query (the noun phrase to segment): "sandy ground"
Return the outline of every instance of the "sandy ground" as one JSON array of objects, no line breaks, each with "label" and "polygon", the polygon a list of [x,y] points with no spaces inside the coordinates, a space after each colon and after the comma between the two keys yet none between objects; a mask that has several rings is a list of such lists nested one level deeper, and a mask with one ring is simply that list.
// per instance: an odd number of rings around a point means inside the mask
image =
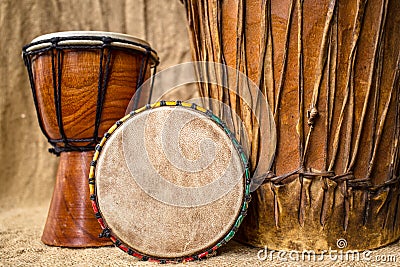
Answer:
[{"label": "sandy ground", "polygon": [[[11,209],[4,208],[0,208],[0,265],[5,266],[158,266],[154,263],[144,262],[139,261],[135,258],[126,254],[117,248],[113,247],[78,249],[72,249],[46,246],[40,240],[41,235],[47,214],[47,206],[37,206],[30,208],[21,208],[15,207]],[[269,259],[262,261],[257,258],[258,248],[251,248],[235,242],[230,242],[226,246],[221,248],[217,256],[197,262],[171,265],[169,266],[191,266],[195,265],[208,266],[324,266],[400,266],[400,241],[394,244],[371,252],[369,262],[352,260],[334,261],[327,257],[322,261],[283,261],[276,258],[272,261]],[[387,258],[392,257],[391,262],[382,262],[385,256]],[[396,261],[393,261],[393,257],[396,257]]]}]

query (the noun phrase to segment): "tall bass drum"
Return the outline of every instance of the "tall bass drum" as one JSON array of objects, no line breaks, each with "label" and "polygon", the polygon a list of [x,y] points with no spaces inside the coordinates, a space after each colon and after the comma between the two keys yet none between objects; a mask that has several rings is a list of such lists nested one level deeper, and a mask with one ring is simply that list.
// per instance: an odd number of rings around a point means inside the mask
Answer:
[{"label": "tall bass drum", "polygon": [[[277,129],[277,149],[272,168],[263,174],[252,179],[265,182],[253,194],[253,200],[249,208],[249,212],[239,232],[238,239],[245,243],[277,250],[313,250],[319,252],[333,248],[360,250],[380,247],[395,241],[400,237],[400,88],[399,80],[400,52],[400,0],[357,1],[327,0],[238,0],[212,1],[184,0],[194,59],[198,61],[213,61],[233,67],[249,76],[259,86],[272,108]],[[267,140],[260,140],[256,131],[252,131],[252,117],[238,97],[218,87],[208,87],[201,85],[202,96],[214,98],[230,106],[241,116],[252,142],[250,164],[253,172],[258,159],[258,146]]]}]

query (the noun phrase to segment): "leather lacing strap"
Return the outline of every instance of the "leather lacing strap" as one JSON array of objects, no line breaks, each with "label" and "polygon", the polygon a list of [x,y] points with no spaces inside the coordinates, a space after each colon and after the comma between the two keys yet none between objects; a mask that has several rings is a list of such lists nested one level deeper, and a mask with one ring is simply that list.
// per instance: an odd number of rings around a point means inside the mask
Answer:
[{"label": "leather lacing strap", "polygon": [[320,178],[326,178],[331,180],[335,182],[347,182],[347,186],[356,189],[366,190],[368,191],[375,192],[383,188],[391,186],[400,182],[400,176],[394,176],[390,179],[379,185],[373,185],[370,178],[360,178],[356,179],[352,171],[342,174],[336,174],[333,172],[317,172],[302,168],[299,168],[291,172],[281,175],[276,175],[274,172],[270,171],[260,176],[252,179],[262,180],[264,184],[269,183],[273,183],[274,185],[283,184],[285,180],[295,175],[300,175],[305,178],[311,179]]},{"label": "leather lacing strap", "polygon": [[[112,50],[132,51],[132,47],[137,47],[145,52],[139,52],[143,55],[140,68],[140,72],[137,83],[136,90],[142,85],[145,79],[147,66],[152,59],[152,64],[153,74],[155,74],[158,58],[155,58],[156,53],[151,47],[144,44],[128,40],[102,36],[70,36],[68,37],[56,37],[31,43],[23,47],[23,56],[24,62],[27,68],[36,110],[38,115],[39,126],[49,142],[53,147],[48,151],[58,156],[61,152],[79,151],[77,152],[93,151],[96,145],[101,138],[99,131],[104,103],[107,92],[107,86],[111,70]],[[64,125],[62,109],[62,70],[64,55],[64,51],[69,49],[96,50],[100,50],[99,65],[99,74],[97,88],[96,117],[95,117],[93,135],[87,138],[69,138],[64,131]],[[52,81],[55,109],[60,138],[51,138],[45,129],[43,119],[38,105],[37,92],[32,66],[32,60],[33,56],[49,52],[51,56],[52,76]],[[149,102],[150,101],[154,80],[151,82]],[[113,45],[114,41],[123,45]],[[78,41],[75,44],[65,41]],[[82,42],[83,41],[88,41],[88,43]]]}]

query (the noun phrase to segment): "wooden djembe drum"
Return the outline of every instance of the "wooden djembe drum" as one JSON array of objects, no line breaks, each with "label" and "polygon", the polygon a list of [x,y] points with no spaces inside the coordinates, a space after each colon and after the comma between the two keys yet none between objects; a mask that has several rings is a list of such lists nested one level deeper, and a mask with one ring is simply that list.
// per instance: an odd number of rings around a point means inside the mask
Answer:
[{"label": "wooden djembe drum", "polygon": [[[125,114],[127,106],[137,89],[151,74],[151,68],[157,65],[158,61],[157,55],[146,42],[124,34],[101,32],[60,32],[39,37],[23,48],[23,56],[28,72],[40,128],[53,147],[50,151],[61,156],[53,195],[42,239],[45,244],[57,246],[78,247],[103,246],[111,242],[97,238],[101,230],[92,212],[87,185],[87,178],[95,146],[109,127],[118,119]],[[142,92],[136,103],[146,103],[150,95],[148,91]]]},{"label": "wooden djembe drum", "polygon": [[[277,149],[271,170],[255,180],[264,180],[264,184],[254,192],[248,215],[239,232],[239,240],[248,244],[277,250],[286,249],[323,251],[330,248],[335,249],[362,250],[380,247],[395,241],[400,237],[400,164],[400,89],[399,85],[400,47],[400,0],[357,1],[325,0],[256,0],[252,1],[242,0],[212,1],[184,0],[194,59],[198,61],[213,61],[231,66],[249,76],[259,87],[268,101],[274,115],[277,131]],[[217,98],[230,106],[240,115],[245,125],[251,125],[253,116],[244,106],[238,97],[219,88],[201,85],[202,96]],[[247,129],[252,142],[250,160],[254,171],[258,145],[270,141],[258,139],[257,130]]]}]

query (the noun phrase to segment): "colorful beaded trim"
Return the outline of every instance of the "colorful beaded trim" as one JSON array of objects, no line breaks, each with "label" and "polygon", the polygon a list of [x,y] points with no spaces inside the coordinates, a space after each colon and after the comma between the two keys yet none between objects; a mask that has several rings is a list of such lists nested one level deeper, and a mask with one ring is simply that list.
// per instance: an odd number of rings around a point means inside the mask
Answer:
[{"label": "colorful beaded trim", "polygon": [[[180,101],[161,101],[153,104],[148,104],[141,108],[131,112],[127,115],[115,123],[104,135],[100,143],[96,146],[94,155],[91,163],[89,175],[89,187],[91,204],[98,222],[103,230],[99,237],[105,237],[110,238],[115,245],[128,254],[136,257],[143,261],[148,261],[160,263],[168,263],[185,262],[199,260],[213,255],[217,249],[228,242],[234,236],[247,213],[248,204],[251,200],[250,189],[250,174],[248,161],[242,147],[233,134],[221,120],[210,111],[198,106],[197,105]],[[107,226],[105,221],[102,216],[97,201],[97,197],[95,191],[95,169],[98,158],[103,146],[112,133],[127,120],[137,114],[146,110],[156,108],[162,106],[180,106],[193,109],[207,116],[224,130],[224,131],[231,140],[235,148],[239,154],[245,170],[245,178],[244,201],[241,207],[241,210],[232,228],[224,238],[211,248],[204,252],[196,255],[175,259],[160,259],[147,256],[134,251],[115,236]]]}]

